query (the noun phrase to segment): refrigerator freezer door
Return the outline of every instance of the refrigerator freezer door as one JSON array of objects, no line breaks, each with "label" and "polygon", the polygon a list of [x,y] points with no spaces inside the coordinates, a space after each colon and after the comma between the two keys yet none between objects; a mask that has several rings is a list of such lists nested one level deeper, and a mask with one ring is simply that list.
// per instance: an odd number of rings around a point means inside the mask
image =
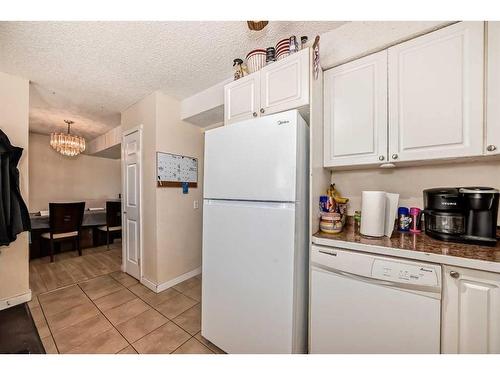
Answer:
[{"label": "refrigerator freezer door", "polygon": [[205,200],[204,211],[202,309],[202,336],[229,353],[292,353],[294,349],[294,292],[293,288],[294,266],[294,235],[295,205],[290,203],[266,203]]},{"label": "refrigerator freezer door", "polygon": [[296,200],[297,146],[297,126],[299,114],[294,110],[287,112],[268,116],[210,130],[205,133],[204,199],[225,199],[267,201],[282,201],[291,202]]}]

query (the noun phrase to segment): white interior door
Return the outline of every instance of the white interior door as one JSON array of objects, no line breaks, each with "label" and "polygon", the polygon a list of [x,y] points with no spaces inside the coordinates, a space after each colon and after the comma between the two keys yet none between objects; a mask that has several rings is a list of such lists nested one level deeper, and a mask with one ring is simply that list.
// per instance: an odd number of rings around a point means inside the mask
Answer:
[{"label": "white interior door", "polygon": [[140,268],[142,241],[141,210],[141,143],[142,131],[138,129],[123,136],[122,147],[122,191],[123,195],[122,199],[123,215],[122,225],[123,231],[123,267],[125,272],[140,280],[141,274]]},{"label": "white interior door", "polygon": [[481,155],[483,151],[483,49],[483,22],[461,22],[389,48],[389,157],[395,161],[421,160]]}]

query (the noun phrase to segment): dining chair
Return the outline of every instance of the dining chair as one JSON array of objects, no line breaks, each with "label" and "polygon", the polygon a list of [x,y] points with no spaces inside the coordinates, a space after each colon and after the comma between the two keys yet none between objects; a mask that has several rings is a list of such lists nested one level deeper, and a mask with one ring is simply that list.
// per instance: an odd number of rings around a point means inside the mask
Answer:
[{"label": "dining chair", "polygon": [[122,230],[121,204],[121,202],[117,201],[106,201],[106,225],[98,227],[98,230],[106,232],[106,239],[107,247],[109,250],[110,238],[111,234]]},{"label": "dining chair", "polygon": [[41,237],[50,241],[50,262],[54,262],[54,244],[71,240],[73,243],[73,249],[78,251],[80,257],[82,254],[80,244],[80,236],[85,206],[85,202],[78,202],[76,203],[49,203],[49,232],[43,233]]}]

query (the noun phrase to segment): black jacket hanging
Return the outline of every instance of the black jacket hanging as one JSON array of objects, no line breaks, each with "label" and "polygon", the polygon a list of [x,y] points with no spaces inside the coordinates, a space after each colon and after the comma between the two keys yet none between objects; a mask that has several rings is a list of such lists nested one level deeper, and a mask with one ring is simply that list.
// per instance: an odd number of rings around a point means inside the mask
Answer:
[{"label": "black jacket hanging", "polygon": [[19,171],[17,167],[23,151],[23,149],[12,145],[4,132],[0,129],[0,246],[9,244],[14,241],[19,233],[30,229],[30,219],[27,207],[21,195],[19,184]]}]

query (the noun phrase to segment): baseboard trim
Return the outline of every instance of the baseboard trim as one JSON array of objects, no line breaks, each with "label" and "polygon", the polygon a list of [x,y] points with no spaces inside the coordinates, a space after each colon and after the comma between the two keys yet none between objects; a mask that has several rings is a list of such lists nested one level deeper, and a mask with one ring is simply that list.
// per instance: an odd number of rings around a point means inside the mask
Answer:
[{"label": "baseboard trim", "polygon": [[195,269],[179,276],[173,279],[163,283],[157,285],[157,291],[158,293],[170,288],[184,281],[197,275],[201,274],[201,267],[199,267]]},{"label": "baseboard trim", "polygon": [[26,291],[28,292],[16,296],[5,298],[0,300],[0,310],[3,310],[7,308],[31,301],[32,297],[32,293],[31,290]]},{"label": "baseboard trim", "polygon": [[153,282],[144,277],[141,279],[141,283],[153,291],[159,293],[172,287],[180,283],[201,273],[201,266],[195,269],[166,282],[159,284]]},{"label": "baseboard trim", "polygon": [[141,283],[145,286],[151,290],[155,292],[157,292],[157,284],[144,277],[141,278]]}]

